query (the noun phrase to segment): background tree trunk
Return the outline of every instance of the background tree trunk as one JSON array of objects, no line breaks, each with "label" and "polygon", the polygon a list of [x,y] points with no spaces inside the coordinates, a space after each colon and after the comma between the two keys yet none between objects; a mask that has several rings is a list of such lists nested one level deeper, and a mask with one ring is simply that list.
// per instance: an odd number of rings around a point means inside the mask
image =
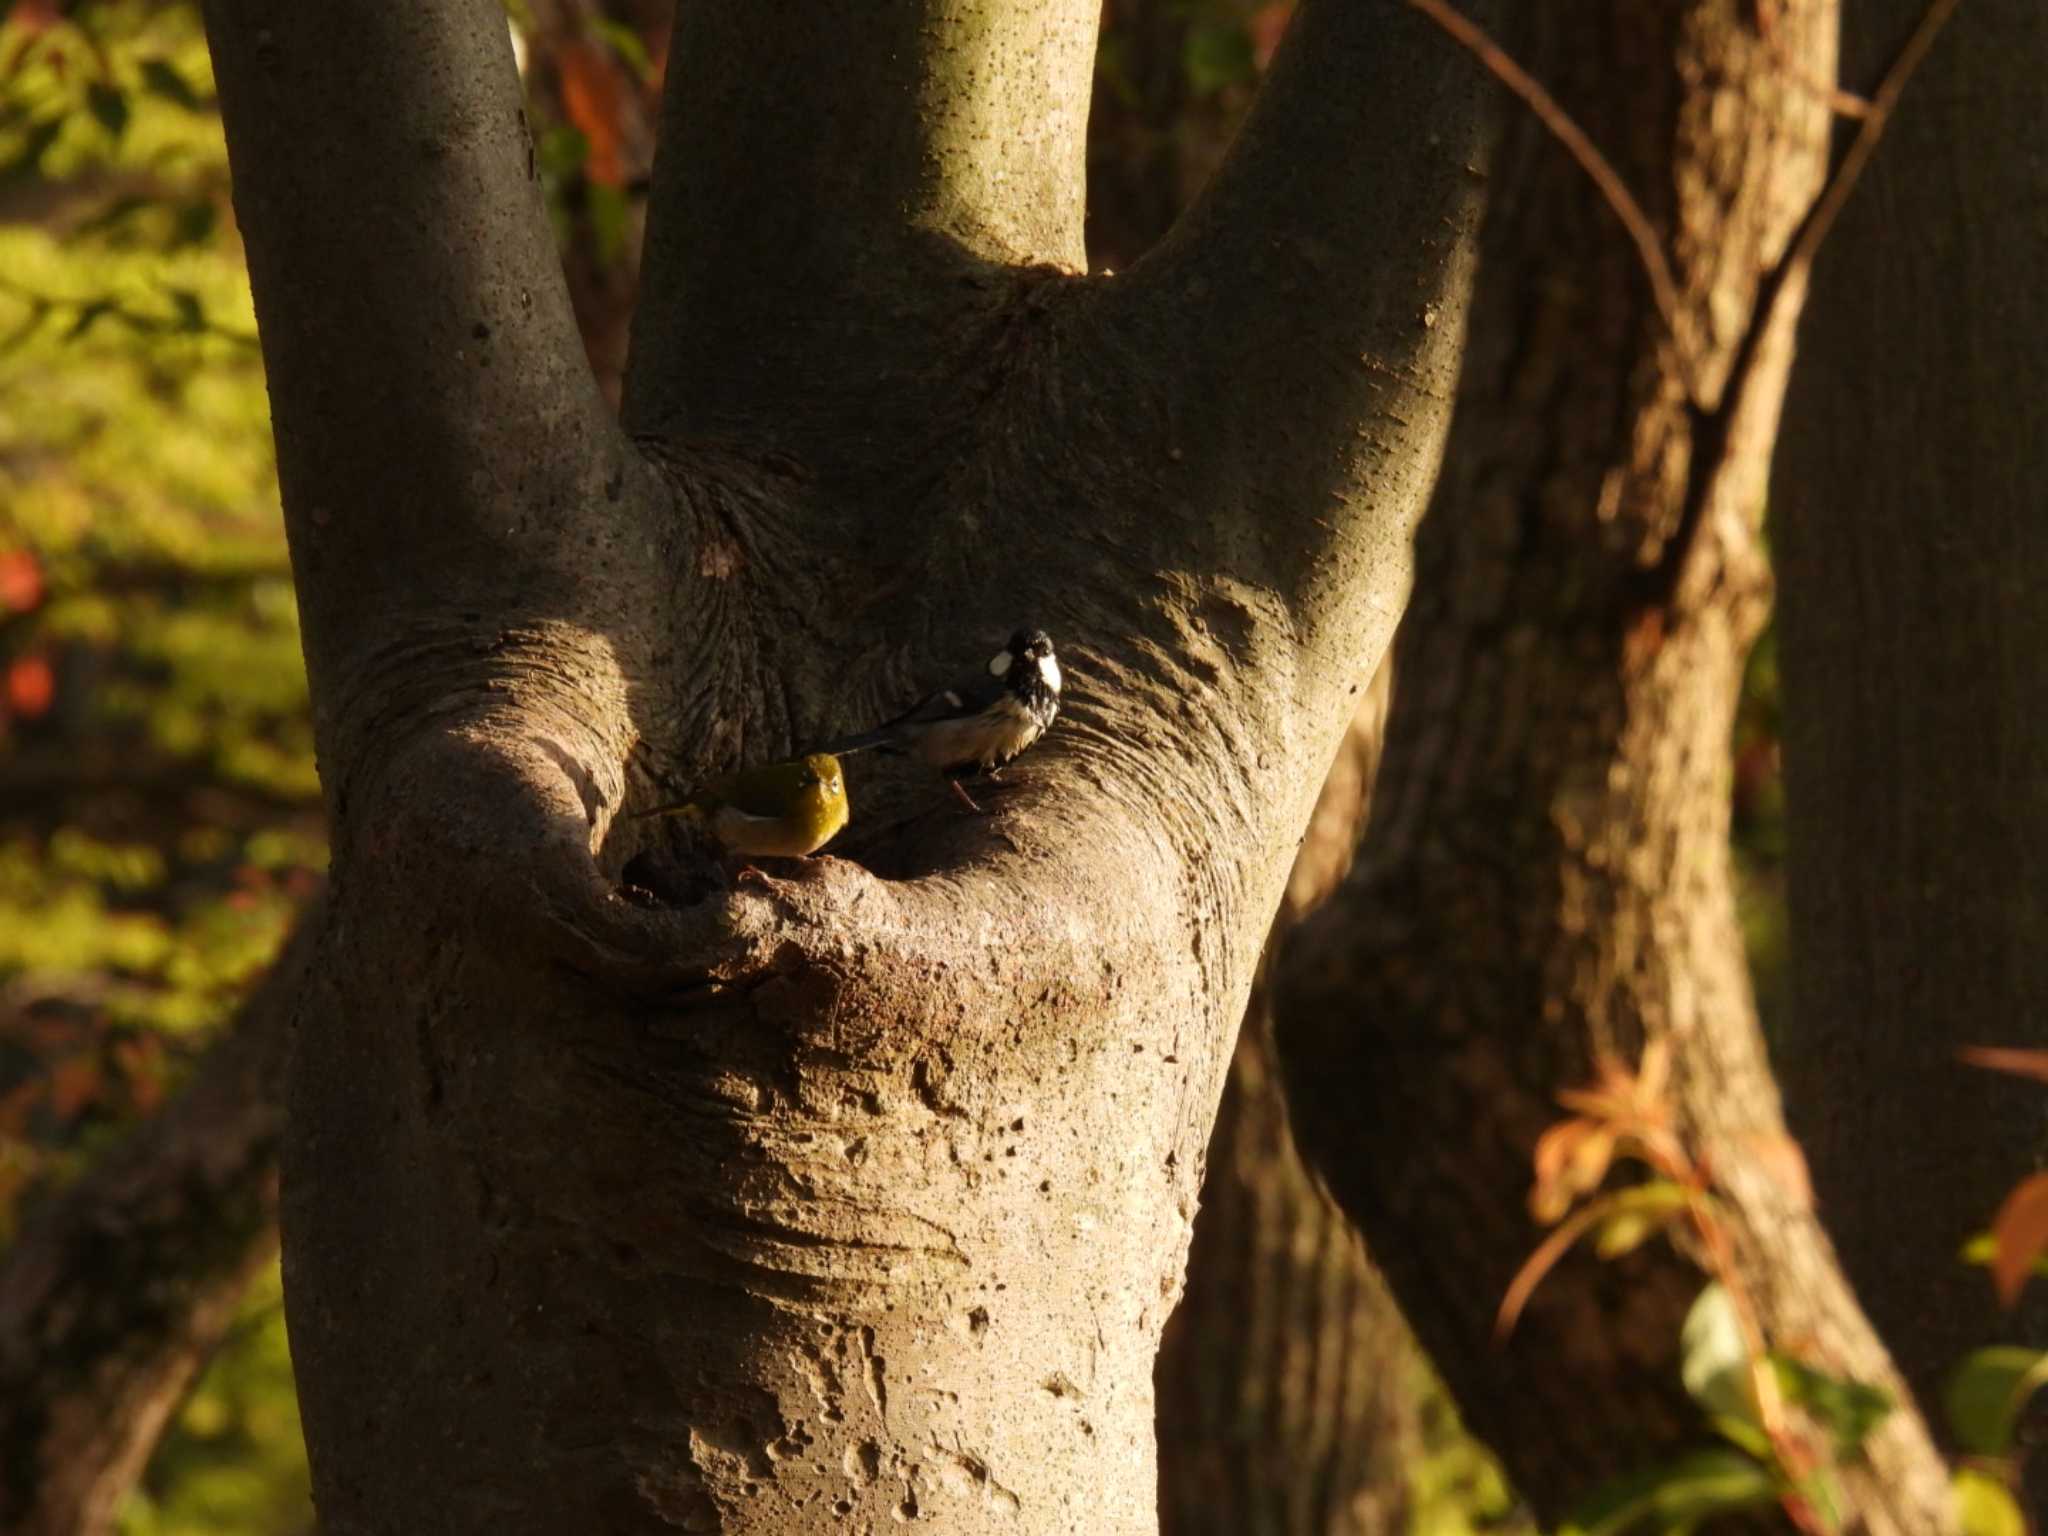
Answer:
[{"label": "background tree trunk", "polygon": [[[1809,1153],[1827,1224],[1866,1303],[1915,1387],[1929,1395],[1965,1350],[1998,1337],[2048,1339],[2048,1300],[2037,1283],[2020,1318],[2000,1318],[1985,1274],[1956,1261],[1957,1250],[2044,1152],[2042,1087],[1961,1066],[1954,1051],[1966,1043],[2048,1046],[2048,658],[2041,601],[2048,583],[2048,166],[2033,128],[2048,120],[2048,11],[2028,0],[1973,0],[1938,41],[1817,272],[1812,314],[1786,407],[1788,431],[1773,483],[1774,539],[1779,570],[1795,1009],[1782,1053],[1789,1114]],[[1919,18],[1914,0],[1859,0],[1847,9],[1848,79],[1868,79]]]},{"label": "background tree trunk", "polygon": [[119,1500],[140,1473],[167,1420],[229,1326],[248,1279],[275,1253],[280,1090],[293,1001],[317,923],[303,921],[297,936],[177,1099],[34,1217],[7,1251],[0,1273],[0,1528],[15,1536],[97,1536],[112,1529]]},{"label": "background tree trunk", "polygon": [[[1728,737],[1742,661],[1763,612],[1766,576],[1752,536],[1792,337],[1782,311],[1718,416],[1687,409],[1639,263],[1588,180],[1534,120],[1522,118],[1502,156],[1482,246],[1482,280],[1446,471],[1418,540],[1418,575],[1367,844],[1352,878],[1287,961],[1281,1024],[1298,1123],[1339,1198],[1364,1228],[1407,1314],[1476,1431],[1547,1520],[1611,1475],[1641,1468],[1705,1437],[1676,1369],[1679,1325],[1703,1277],[1661,1243],[1607,1265],[1579,1253],[1546,1280],[1505,1350],[1493,1344],[1493,1317],[1511,1277],[1543,1236],[1523,1206],[1536,1136],[1560,1115],[1551,1094],[1590,1079],[1598,1052],[1633,1062],[1652,1037],[1676,1047],[1679,1123],[1736,1192],[1745,1272],[1776,1337],[1863,1381],[1894,1380],[1809,1211],[1769,1170],[1786,1143],[1756,1026],[1728,882]],[[1820,184],[1827,112],[1796,74],[1830,75],[1832,6],[1779,6],[1768,44],[1734,0],[1650,7],[1592,1],[1543,7],[1517,51],[1616,163],[1665,234],[1679,291],[1677,346],[1711,403],[1728,385],[1766,272]],[[1945,1527],[1945,1473],[1909,1411],[1889,1420],[1854,1502],[1863,1530],[1921,1536]]]}]

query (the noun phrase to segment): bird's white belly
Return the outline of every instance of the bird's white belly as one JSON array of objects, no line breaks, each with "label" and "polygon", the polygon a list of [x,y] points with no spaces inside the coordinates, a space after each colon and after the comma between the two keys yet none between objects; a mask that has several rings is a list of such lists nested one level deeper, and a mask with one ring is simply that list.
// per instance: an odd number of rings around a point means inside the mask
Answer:
[{"label": "bird's white belly", "polygon": [[1030,746],[1043,729],[1039,719],[1015,698],[1005,698],[981,715],[936,723],[921,733],[916,744],[917,755],[932,766],[943,769],[971,766],[986,768],[1001,764]]}]

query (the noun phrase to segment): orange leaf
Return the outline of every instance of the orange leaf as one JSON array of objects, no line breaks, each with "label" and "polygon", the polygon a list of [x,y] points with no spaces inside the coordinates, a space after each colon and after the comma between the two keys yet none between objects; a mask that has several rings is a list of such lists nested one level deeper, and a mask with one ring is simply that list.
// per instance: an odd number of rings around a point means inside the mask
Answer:
[{"label": "orange leaf", "polygon": [[592,180],[608,186],[621,186],[625,180],[621,126],[622,97],[620,74],[615,62],[596,44],[581,38],[564,41],[558,56],[563,108],[569,119],[583,135],[589,147],[584,169]]},{"label": "orange leaf", "polygon": [[73,1055],[58,1063],[51,1072],[50,1101],[53,1112],[65,1119],[71,1119],[99,1096],[102,1084],[102,1073],[98,1062],[89,1055]]},{"label": "orange leaf", "polygon": [[1605,1176],[1612,1157],[1616,1138],[1612,1130],[1591,1120],[1576,1118],[1558,1122],[1540,1136],[1532,1158],[1535,1175],[1528,1202],[1532,1218],[1547,1225],[1562,1218],[1575,1199],[1597,1187]]},{"label": "orange leaf", "polygon": [[2048,1051],[2008,1048],[1972,1046],[1961,1048],[1957,1055],[1967,1064],[2048,1082]]},{"label": "orange leaf", "polygon": [[2013,1307],[2035,1260],[2048,1245],[2048,1173],[2037,1173],[2020,1182],[2007,1196],[1991,1226],[1996,1251],[1990,1268],[2002,1305]]},{"label": "orange leaf", "polygon": [[1252,40],[1255,65],[1262,72],[1268,67],[1287,28],[1295,7],[1292,0],[1275,0],[1262,6],[1249,18],[1248,29]]}]

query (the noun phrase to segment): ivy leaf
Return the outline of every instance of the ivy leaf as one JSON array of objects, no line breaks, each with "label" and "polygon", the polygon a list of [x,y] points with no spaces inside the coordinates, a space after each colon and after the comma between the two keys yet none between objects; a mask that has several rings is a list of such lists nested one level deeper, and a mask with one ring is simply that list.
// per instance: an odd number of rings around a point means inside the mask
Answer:
[{"label": "ivy leaf", "polygon": [[1751,1379],[1751,1367],[1746,1340],[1732,1302],[1725,1289],[1717,1281],[1703,1288],[1687,1315],[1681,1330],[1681,1376],[1686,1391],[1711,1416],[1753,1423],[1760,1421]]},{"label": "ivy leaf", "polygon": [[1944,1409],[1956,1441],[1969,1453],[1986,1456],[2003,1456],[2010,1448],[2015,1424],[2023,1406],[2048,1376],[2048,1353],[2016,1346],[1991,1346],[1971,1352],[1954,1368],[1944,1389]]},{"label": "ivy leaf", "polygon": [[2027,1526],[2023,1513],[2007,1488],[1985,1473],[1966,1467],[1957,1470],[1952,1477],[1951,1488],[1961,1536],[2027,1536]]}]

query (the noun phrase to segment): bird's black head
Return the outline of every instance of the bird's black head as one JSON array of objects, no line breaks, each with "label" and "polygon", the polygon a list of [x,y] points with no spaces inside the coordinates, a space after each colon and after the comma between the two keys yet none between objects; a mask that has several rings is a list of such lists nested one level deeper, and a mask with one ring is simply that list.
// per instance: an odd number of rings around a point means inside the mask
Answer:
[{"label": "bird's black head", "polygon": [[1020,629],[1011,636],[1006,648],[1009,653],[1018,658],[1044,659],[1053,656],[1053,645],[1048,634],[1044,630],[1034,629],[1030,630]]},{"label": "bird's black head", "polygon": [[1027,698],[1044,695],[1055,701],[1063,684],[1051,638],[1041,629],[1019,629],[989,664],[989,672],[1006,683],[1011,692]]}]

